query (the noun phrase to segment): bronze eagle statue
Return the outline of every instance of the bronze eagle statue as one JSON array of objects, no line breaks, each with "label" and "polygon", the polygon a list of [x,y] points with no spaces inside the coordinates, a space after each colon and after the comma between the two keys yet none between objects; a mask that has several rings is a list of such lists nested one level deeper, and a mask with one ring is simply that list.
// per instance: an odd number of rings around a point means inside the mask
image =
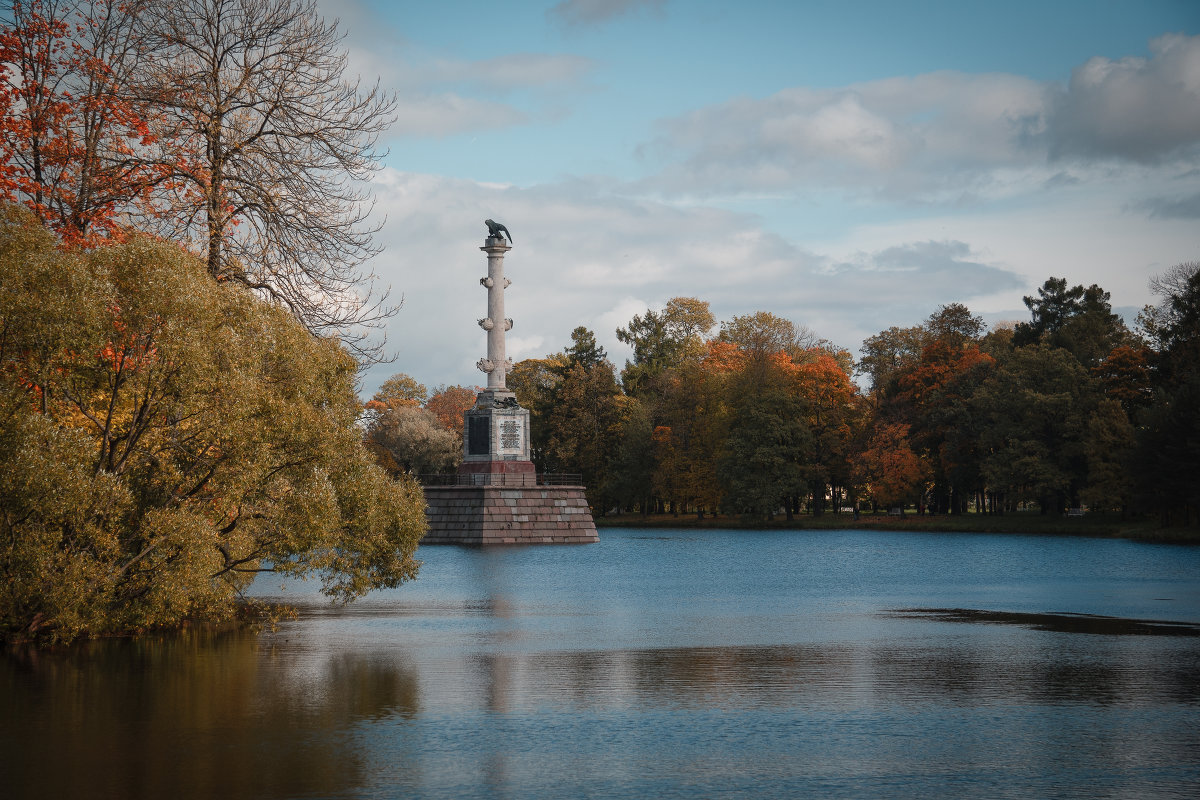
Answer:
[{"label": "bronze eagle statue", "polygon": [[489,238],[503,238],[507,236],[509,243],[514,244],[510,233],[505,225],[496,222],[491,219],[486,219],[485,224],[489,231]]}]

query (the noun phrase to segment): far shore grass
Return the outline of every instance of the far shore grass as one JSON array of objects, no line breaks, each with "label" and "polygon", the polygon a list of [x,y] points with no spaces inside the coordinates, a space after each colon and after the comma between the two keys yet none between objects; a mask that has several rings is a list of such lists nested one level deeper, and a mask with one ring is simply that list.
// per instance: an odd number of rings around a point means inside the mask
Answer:
[{"label": "far shore grass", "polygon": [[723,514],[715,517],[707,513],[702,520],[695,514],[611,514],[594,517],[598,528],[631,527],[648,528],[775,529],[822,530],[856,529],[925,532],[1007,533],[1045,535],[1063,535],[1105,538],[1124,538],[1144,541],[1187,544],[1200,544],[1200,527],[1162,527],[1157,520],[1140,517],[1123,518],[1118,514],[1089,514],[1081,518],[1043,515],[1035,511],[994,515],[971,513],[956,515],[921,515],[911,512],[902,516],[862,513],[857,521],[851,513],[799,514],[789,521],[783,515],[767,520]]}]

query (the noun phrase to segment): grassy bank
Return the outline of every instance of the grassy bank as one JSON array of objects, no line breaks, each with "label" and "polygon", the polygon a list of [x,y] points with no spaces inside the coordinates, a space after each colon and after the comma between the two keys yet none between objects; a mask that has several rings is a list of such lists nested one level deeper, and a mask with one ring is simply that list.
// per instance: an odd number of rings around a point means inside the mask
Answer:
[{"label": "grassy bank", "polygon": [[1139,518],[1122,519],[1117,515],[1094,514],[1079,518],[1044,516],[1036,512],[1019,512],[998,516],[978,514],[952,515],[925,515],[909,514],[899,517],[882,514],[862,514],[856,521],[852,514],[797,515],[791,522],[781,516],[771,520],[759,520],[731,515],[710,516],[700,519],[695,515],[656,515],[626,514],[597,517],[595,521],[598,527],[762,529],[867,529],[921,532],[962,532],[1067,535],[1106,538],[1125,538],[1146,541],[1200,544],[1200,528],[1163,528],[1154,520]]}]

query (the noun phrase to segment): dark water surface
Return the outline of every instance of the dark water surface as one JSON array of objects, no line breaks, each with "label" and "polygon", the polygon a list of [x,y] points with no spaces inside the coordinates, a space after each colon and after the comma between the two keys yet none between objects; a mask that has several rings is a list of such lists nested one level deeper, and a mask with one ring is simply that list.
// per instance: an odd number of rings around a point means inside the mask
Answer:
[{"label": "dark water surface", "polygon": [[9,654],[0,661],[0,796],[62,798],[357,797],[516,798],[625,797],[1200,798],[1200,548],[1072,538],[855,532],[604,531],[599,545],[494,549],[422,548],[419,580],[344,608],[328,606],[309,584],[259,581],[254,593],[297,604],[300,618],[262,636],[234,633],[89,643],[61,654]]}]

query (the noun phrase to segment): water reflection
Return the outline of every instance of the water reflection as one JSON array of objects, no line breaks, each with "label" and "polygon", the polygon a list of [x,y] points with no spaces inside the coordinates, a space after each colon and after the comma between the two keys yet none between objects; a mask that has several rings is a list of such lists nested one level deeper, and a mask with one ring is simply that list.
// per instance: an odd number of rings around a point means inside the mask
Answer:
[{"label": "water reflection", "polygon": [[1200,636],[1200,625],[1175,621],[1133,619],[1092,614],[1068,613],[1029,613],[967,609],[899,609],[888,613],[892,615],[931,619],[950,622],[1003,624],[1023,626],[1038,630],[1072,633],[1123,636],[1176,636],[1195,637]]},{"label": "water reflection", "polygon": [[192,632],[176,637],[87,642],[64,653],[10,652],[0,663],[0,695],[4,696],[3,747],[5,793],[12,797],[106,797],[135,798],[288,797],[337,793],[365,780],[359,750],[344,736],[353,723],[412,715],[420,709],[417,677],[402,664],[361,653],[303,653],[275,647],[249,632]]}]

